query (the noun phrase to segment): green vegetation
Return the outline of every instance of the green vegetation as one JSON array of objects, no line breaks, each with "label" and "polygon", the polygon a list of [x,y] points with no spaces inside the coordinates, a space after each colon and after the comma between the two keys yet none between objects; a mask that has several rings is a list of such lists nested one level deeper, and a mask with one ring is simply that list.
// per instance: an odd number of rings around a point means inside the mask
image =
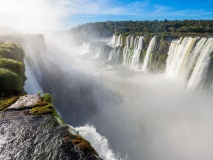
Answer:
[{"label": "green vegetation", "polygon": [[169,21],[171,20],[157,21],[159,20],[150,21],[144,20],[146,21],[114,21],[100,22],[83,24],[71,29],[71,32],[77,36],[80,32],[80,36],[82,36],[82,34],[87,33],[87,37],[91,36],[92,35],[93,37],[95,32],[95,36],[102,37],[108,37],[112,36],[115,32],[115,28],[117,34],[121,34],[121,33],[125,36],[130,35],[128,34],[143,35],[147,35],[149,34],[152,38],[154,35],[171,36],[206,36],[213,35],[213,20],[177,20]]},{"label": "green vegetation", "polygon": [[88,141],[81,136],[79,135],[74,135],[68,134],[64,136],[64,142],[67,143],[72,142],[75,146],[76,144],[77,148],[85,154],[90,154],[92,153],[98,156],[98,154],[91,145]]},{"label": "green vegetation", "polygon": [[36,107],[31,109],[30,112],[31,114],[36,115],[48,114],[51,113],[49,114],[54,114],[55,112],[54,108],[52,104],[48,104],[48,105]]},{"label": "green vegetation", "polygon": [[0,43],[0,57],[2,57],[15,60],[20,61],[22,62],[24,58],[24,52],[22,48],[18,45],[11,43]]},{"label": "green vegetation", "polygon": [[45,106],[49,104],[49,103],[42,100],[39,100],[33,107]]},{"label": "green vegetation", "polygon": [[41,99],[47,102],[51,103],[53,99],[51,95],[52,94],[46,93],[44,94],[43,94],[41,98],[43,98]]},{"label": "green vegetation", "polygon": [[25,69],[23,63],[12,59],[1,58],[0,61],[0,68],[4,68],[16,73],[17,73],[23,77],[25,77],[24,75]]},{"label": "green vegetation", "polygon": [[[47,93],[46,93],[41,96],[41,100],[35,104],[31,110],[30,109],[30,114],[36,115],[51,114],[52,114],[62,122],[62,124],[65,124],[63,120],[62,121],[61,117],[59,117],[53,105],[51,104],[52,98],[51,94]],[[39,95],[41,95],[41,92],[39,92]]]},{"label": "green vegetation", "polygon": [[12,96],[8,97],[0,97],[0,111],[2,111],[14,103],[15,103],[18,98],[17,96]]},{"label": "green vegetation", "polygon": [[21,76],[16,73],[6,69],[0,68],[0,86],[1,90],[0,92],[2,93],[10,91],[15,91],[24,92],[23,88],[24,82]]},{"label": "green vegetation", "polygon": [[7,94],[12,93],[10,94],[19,93],[24,93],[24,88],[23,90],[24,82],[26,80],[25,73],[24,75],[25,69],[23,63],[24,53],[23,49],[18,45],[11,43],[0,43],[0,93],[3,94]]}]

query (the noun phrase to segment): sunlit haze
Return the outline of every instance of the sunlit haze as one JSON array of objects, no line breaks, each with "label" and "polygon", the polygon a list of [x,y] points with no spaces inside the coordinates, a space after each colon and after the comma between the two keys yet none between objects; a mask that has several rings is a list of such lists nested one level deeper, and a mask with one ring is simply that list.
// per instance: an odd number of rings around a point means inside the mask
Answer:
[{"label": "sunlit haze", "polygon": [[68,29],[71,27],[90,22],[113,20],[113,21],[122,20],[146,20],[183,19],[213,19],[213,13],[211,7],[213,4],[212,0],[200,1],[196,0],[194,1],[190,0],[186,3],[184,0],[176,1],[176,2],[165,0],[162,1],[152,0],[137,1],[133,0],[130,1],[124,0],[125,1],[117,0],[112,1],[108,0],[94,0],[96,1],[88,0],[18,0],[0,0],[0,25],[11,26],[15,26],[16,28],[45,29]]}]

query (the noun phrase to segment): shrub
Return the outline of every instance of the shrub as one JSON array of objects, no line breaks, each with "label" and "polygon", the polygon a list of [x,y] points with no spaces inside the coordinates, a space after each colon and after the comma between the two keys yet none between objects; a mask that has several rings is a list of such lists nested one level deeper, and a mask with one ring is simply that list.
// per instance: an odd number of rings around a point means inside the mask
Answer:
[{"label": "shrub", "polygon": [[3,59],[0,59],[0,68],[2,68],[10,70],[24,77],[25,77],[24,75],[25,69],[23,63],[12,59],[1,58]]},{"label": "shrub", "polygon": [[0,86],[1,90],[0,92],[9,91],[15,90],[18,91],[23,92],[23,89],[24,81],[21,77],[21,76],[14,72],[10,70],[2,68],[0,68]]},{"label": "shrub", "polygon": [[19,61],[23,61],[24,57],[24,52],[22,48],[18,45],[9,43],[0,43],[0,57],[2,57],[12,59]]},{"label": "shrub", "polygon": [[47,102],[51,103],[53,99],[51,95],[52,94],[46,93],[42,95],[42,100],[46,101]]}]

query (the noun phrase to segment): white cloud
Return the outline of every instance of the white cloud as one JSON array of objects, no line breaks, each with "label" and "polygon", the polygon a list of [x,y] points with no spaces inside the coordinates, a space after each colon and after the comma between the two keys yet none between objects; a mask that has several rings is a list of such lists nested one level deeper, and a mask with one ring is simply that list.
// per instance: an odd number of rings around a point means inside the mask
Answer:
[{"label": "white cloud", "polygon": [[57,22],[59,22],[60,18],[66,14],[66,12],[63,8],[64,6],[59,4],[56,0],[55,3],[51,3],[54,1],[46,0],[0,0],[0,24],[3,25],[11,26],[21,28],[41,29],[45,29],[49,28],[53,29],[60,28],[61,24]]},{"label": "white cloud", "polygon": [[213,12],[208,12],[204,10],[193,10],[189,9],[181,10],[176,10],[169,6],[162,5],[156,4],[151,4],[151,0],[137,1],[131,2],[126,4],[118,0],[110,1],[112,0],[0,0],[0,25],[4,25],[16,27],[21,28],[46,29],[53,29],[64,28],[62,20],[66,19],[69,20],[67,17],[74,15],[85,15],[84,19],[88,15],[92,16],[99,15],[131,16],[139,18],[154,19],[166,17],[167,18],[178,16],[193,17],[200,16],[209,15],[213,14]]}]

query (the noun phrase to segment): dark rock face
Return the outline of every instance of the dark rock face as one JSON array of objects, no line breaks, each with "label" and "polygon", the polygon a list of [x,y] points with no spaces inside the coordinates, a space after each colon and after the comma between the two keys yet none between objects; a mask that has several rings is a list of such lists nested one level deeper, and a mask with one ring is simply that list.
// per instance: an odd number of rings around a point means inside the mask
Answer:
[{"label": "dark rock face", "polygon": [[[11,111],[11,110],[1,113],[0,118],[0,159],[34,159],[39,160],[43,159],[56,160],[96,160],[100,159],[97,155],[91,152],[86,152],[71,142],[75,139],[77,134],[72,127],[65,125],[60,125],[56,117],[52,114],[37,115],[33,115],[29,114],[29,109],[19,111]],[[65,137],[70,136],[72,141],[68,141]]]}]

